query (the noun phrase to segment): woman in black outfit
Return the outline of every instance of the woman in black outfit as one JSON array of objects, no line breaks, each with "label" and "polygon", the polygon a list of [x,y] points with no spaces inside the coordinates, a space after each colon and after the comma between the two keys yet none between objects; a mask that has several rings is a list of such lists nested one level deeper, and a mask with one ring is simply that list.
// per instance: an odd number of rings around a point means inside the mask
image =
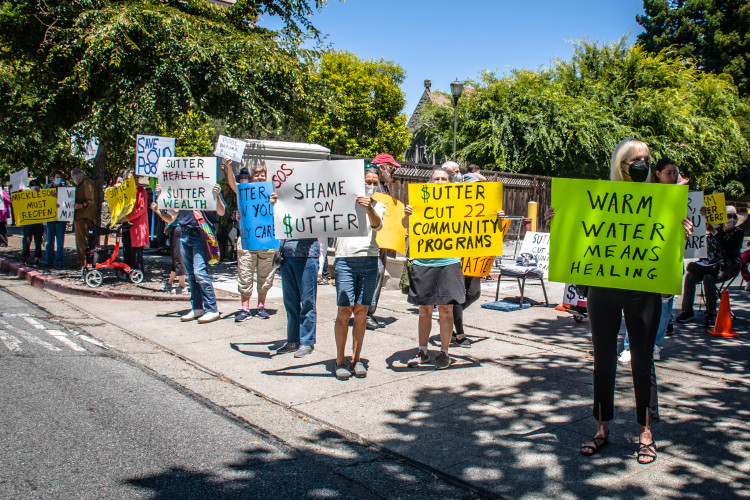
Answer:
[{"label": "woman in black outfit", "polygon": [[[594,351],[594,392],[593,415],[598,421],[597,432],[591,440],[581,445],[580,452],[587,457],[595,454],[608,442],[609,422],[614,416],[614,400],[618,337],[623,315],[630,338],[631,366],[636,403],[637,420],[640,425],[638,463],[647,464],[656,461],[656,447],[650,426],[659,419],[655,371],[652,357],[661,311],[661,297],[659,293],[597,287],[588,287],[587,307],[591,328]],[[610,180],[619,181],[648,182],[651,176],[648,145],[635,139],[626,139],[618,144],[611,157]],[[682,219],[687,234],[692,233],[692,225],[688,219]],[[554,208],[549,208],[545,216],[549,221],[554,215]]]}]

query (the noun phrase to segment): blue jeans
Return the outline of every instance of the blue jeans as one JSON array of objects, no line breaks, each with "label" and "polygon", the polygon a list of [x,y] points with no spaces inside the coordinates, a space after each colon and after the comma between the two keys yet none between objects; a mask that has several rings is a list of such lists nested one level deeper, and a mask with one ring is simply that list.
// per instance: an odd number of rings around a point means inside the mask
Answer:
[{"label": "blue jeans", "polygon": [[359,257],[337,258],[335,262],[335,278],[337,294],[337,307],[348,307],[357,304],[370,306],[373,302],[378,276],[378,263],[379,257]]},{"label": "blue jeans", "polygon": [[282,282],[283,300],[287,315],[287,342],[292,343],[298,342],[302,345],[314,345],[316,341],[316,321],[317,317],[316,306],[318,262],[318,257],[285,257],[280,268]]},{"label": "blue jeans", "polygon": [[[662,298],[662,304],[660,320],[655,341],[655,346],[661,348],[665,337],[667,328],[671,315],[673,307],[674,296],[673,295],[666,299]],[[626,329],[624,341],[624,350],[629,350],[629,337]]]},{"label": "blue jeans", "polygon": [[207,266],[208,261],[206,248],[199,230],[183,228],[180,239],[181,249],[186,275],[188,277],[191,295],[191,305],[193,310],[203,310],[207,312],[218,312],[215,295],[211,279],[208,273]]},{"label": "blue jeans", "polygon": [[48,266],[55,265],[59,267],[64,265],[64,239],[67,222],[59,221],[61,222],[48,222],[46,226],[46,239],[47,237],[45,263]]}]

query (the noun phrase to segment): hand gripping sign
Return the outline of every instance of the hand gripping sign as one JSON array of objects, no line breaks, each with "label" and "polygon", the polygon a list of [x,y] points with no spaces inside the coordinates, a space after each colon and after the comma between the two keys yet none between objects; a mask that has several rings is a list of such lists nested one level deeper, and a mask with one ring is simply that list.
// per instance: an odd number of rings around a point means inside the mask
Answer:
[{"label": "hand gripping sign", "polygon": [[685,233],[682,222],[687,204],[688,186],[647,183],[558,179],[552,178],[552,202],[556,215],[551,222],[549,279],[557,282],[674,294],[681,293]]}]

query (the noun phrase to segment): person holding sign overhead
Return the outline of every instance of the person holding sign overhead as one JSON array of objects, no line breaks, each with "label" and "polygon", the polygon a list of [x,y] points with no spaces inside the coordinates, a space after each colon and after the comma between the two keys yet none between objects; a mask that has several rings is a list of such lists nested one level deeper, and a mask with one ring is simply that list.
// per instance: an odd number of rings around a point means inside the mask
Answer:
[{"label": "person holding sign overhead", "polygon": [[[580,445],[580,453],[585,456],[594,455],[608,443],[609,421],[613,419],[618,336],[623,316],[630,336],[631,364],[636,406],[637,420],[640,426],[637,460],[638,464],[649,464],[656,460],[656,448],[651,425],[659,420],[656,377],[652,355],[661,312],[661,298],[660,293],[590,286],[588,290],[587,304],[590,321],[594,354],[593,384],[594,388],[593,415],[598,421],[596,434],[591,440]],[[649,160],[650,153],[647,144],[635,139],[625,139],[618,144],[611,156],[610,169],[610,181],[649,182],[651,175]],[[691,222],[685,218],[681,221],[686,233],[691,234]],[[556,211],[551,206],[544,215],[549,222],[554,216]],[[554,232],[553,225],[552,238],[566,236]]]},{"label": "person holding sign overhead", "polygon": [[[464,304],[466,299],[464,280],[459,257],[431,258],[414,259],[407,302],[419,306],[418,335],[418,351],[406,364],[411,368],[430,362],[427,347],[432,324],[432,315],[434,307],[438,307],[441,345],[441,350],[434,360],[435,369],[444,369],[449,367],[452,361],[448,354],[453,328],[453,304]],[[451,173],[441,167],[433,169],[431,183],[449,183]],[[411,205],[406,205],[403,225],[408,228],[408,219],[413,210]]]},{"label": "person holding sign overhead", "polygon": [[[219,184],[214,184],[212,191],[216,202],[216,211],[179,210],[169,209],[165,221],[170,223],[177,220],[181,229],[181,252],[186,273],[189,283],[192,311],[180,318],[182,322],[196,320],[200,323],[208,323],[220,319],[211,278],[207,268],[209,257],[204,238],[205,238],[203,224],[207,224],[212,230],[215,225],[217,218],[225,213],[226,205],[220,193],[221,189]],[[161,186],[157,185],[155,192],[158,198],[162,194]]]},{"label": "person holding sign overhead", "polygon": [[[385,206],[370,199],[379,183],[377,168],[370,168],[365,171],[366,196],[357,196],[357,203],[366,209],[369,224],[367,236],[357,237],[338,237],[335,241],[335,279],[338,311],[335,323],[335,333],[337,349],[335,376],[340,380],[348,380],[351,374],[358,378],[367,376],[367,369],[360,359],[366,326],[367,311],[373,301],[378,275],[378,262],[380,250],[376,242],[376,234],[383,226],[382,218],[385,213]],[[345,351],[348,332],[348,322],[354,314],[354,322],[352,330],[353,342],[353,353],[350,367],[346,365]]]}]

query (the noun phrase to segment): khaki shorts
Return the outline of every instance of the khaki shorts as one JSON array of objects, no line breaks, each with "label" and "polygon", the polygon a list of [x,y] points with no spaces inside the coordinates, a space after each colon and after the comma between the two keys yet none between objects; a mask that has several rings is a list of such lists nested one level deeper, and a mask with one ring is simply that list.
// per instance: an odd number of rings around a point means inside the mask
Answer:
[{"label": "khaki shorts", "polygon": [[243,297],[250,297],[252,294],[254,281],[257,281],[257,287],[259,292],[267,292],[272,287],[276,270],[273,265],[273,258],[277,250],[273,249],[269,250],[258,250],[248,251],[241,248],[241,241],[238,237],[237,244],[238,284],[238,290]]}]

